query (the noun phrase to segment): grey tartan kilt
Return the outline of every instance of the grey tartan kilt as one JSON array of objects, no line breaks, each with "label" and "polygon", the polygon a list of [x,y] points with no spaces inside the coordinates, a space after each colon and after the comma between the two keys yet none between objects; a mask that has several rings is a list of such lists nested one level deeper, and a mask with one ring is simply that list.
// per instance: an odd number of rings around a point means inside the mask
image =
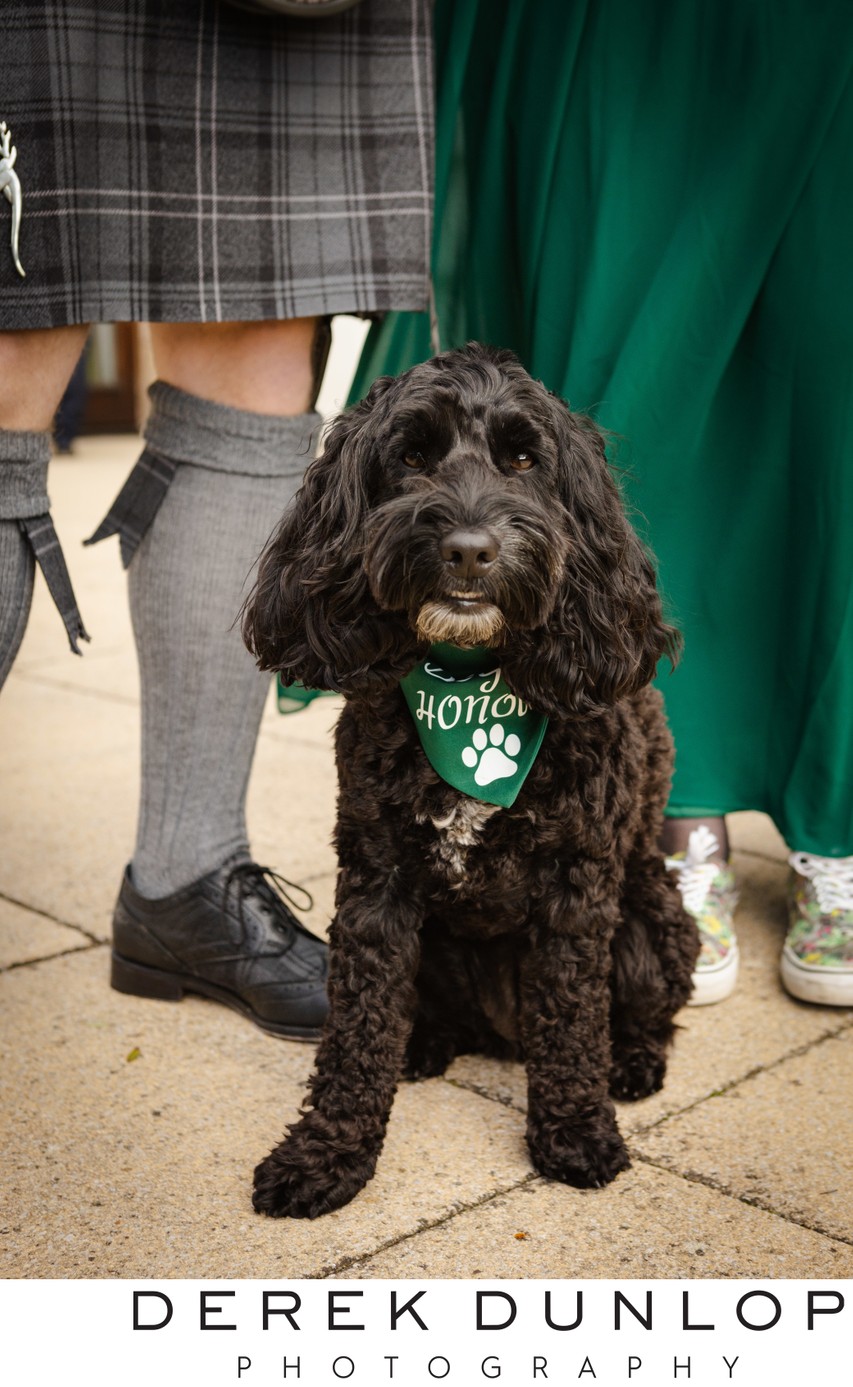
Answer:
[{"label": "grey tartan kilt", "polygon": [[[247,13],[219,0],[5,0],[0,15],[0,113],[17,154],[5,199],[0,197],[0,328],[28,328],[97,321],[236,321],[427,306],[432,166],[430,0],[367,0],[336,18],[301,20]],[[15,175],[21,192],[19,248],[25,279],[15,270],[11,242]]]}]

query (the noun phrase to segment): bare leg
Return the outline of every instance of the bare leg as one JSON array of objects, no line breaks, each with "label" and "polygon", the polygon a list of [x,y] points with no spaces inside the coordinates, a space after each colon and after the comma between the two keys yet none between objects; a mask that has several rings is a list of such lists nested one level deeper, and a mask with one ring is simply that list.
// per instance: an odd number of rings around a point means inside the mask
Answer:
[{"label": "bare leg", "polygon": [[709,860],[723,864],[727,862],[729,854],[729,844],[726,821],[723,816],[693,817],[673,817],[667,816],[664,820],[664,824],[661,836],[661,847],[666,856],[686,851],[690,834],[701,825],[705,825],[714,835],[717,841],[718,849]]},{"label": "bare leg", "polygon": [[0,429],[11,431],[44,431],[50,428],[68,382],[85,344],[88,326],[74,326],[0,333]]},{"label": "bare leg", "polygon": [[267,415],[298,415],[310,408],[313,392],[312,352],[317,323],[313,317],[279,322],[200,324],[152,324],[151,331],[155,363],[159,378],[192,395],[236,408]]}]

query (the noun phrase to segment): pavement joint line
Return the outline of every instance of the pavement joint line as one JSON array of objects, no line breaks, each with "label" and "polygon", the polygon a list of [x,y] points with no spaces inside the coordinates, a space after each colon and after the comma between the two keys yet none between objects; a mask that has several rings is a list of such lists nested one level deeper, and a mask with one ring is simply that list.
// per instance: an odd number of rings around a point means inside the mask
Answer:
[{"label": "pavement joint line", "polygon": [[756,1196],[738,1193],[717,1180],[700,1172],[692,1170],[684,1171],[647,1156],[629,1147],[631,1159],[683,1180],[689,1184],[698,1184],[743,1205],[760,1209],[788,1224],[799,1227],[846,1246],[853,1246],[853,1237],[837,1232],[831,1232],[803,1217],[787,1214]]},{"label": "pavement joint line", "polygon": [[0,967],[0,975],[51,961],[81,952],[88,952],[101,947],[105,947],[105,942],[94,940],[50,954],[31,959],[17,961],[5,966]]},{"label": "pavement joint line", "polygon": [[39,685],[45,688],[68,693],[78,694],[98,700],[135,708],[139,708],[139,699],[124,695],[96,688],[80,685],[72,681],[62,680],[34,674],[15,674],[17,682]]},{"label": "pavement joint line", "polygon": [[661,1115],[653,1121],[632,1131],[632,1139],[645,1135],[673,1119],[681,1117],[714,1098],[722,1096],[757,1075],[770,1072],[792,1059],[805,1055],[815,1047],[838,1037],[853,1028],[853,1016],[849,1016],[846,1020],[830,1031],[807,1042],[764,1064],[758,1065],[707,1093],[702,1095],[686,1106]]},{"label": "pavement joint line", "polygon": [[336,1263],[320,1269],[316,1275],[316,1279],[338,1278],[343,1272],[366,1263],[379,1254],[416,1238],[422,1234],[447,1224],[460,1215],[485,1206],[494,1200],[536,1183],[542,1183],[544,1178],[535,1171],[531,1171],[520,1180],[504,1188],[494,1190],[470,1202],[457,1204],[445,1213],[432,1219],[423,1219],[417,1228],[388,1239],[369,1252],[339,1259]]},{"label": "pavement joint line", "polygon": [[81,926],[58,918],[48,912],[4,892],[0,892],[0,900],[13,905],[61,927],[73,930],[81,934],[92,943],[101,943],[106,942]]},{"label": "pavement joint line", "polygon": [[[761,1073],[768,1072],[791,1059],[808,1053],[814,1046],[838,1037],[853,1028],[853,1016],[850,1017],[832,1030],[804,1044],[765,1064],[757,1066],[732,1079],[720,1087],[700,1096],[684,1106],[667,1112],[650,1122],[633,1129],[631,1133],[631,1139],[645,1135],[667,1122],[685,1115],[711,1099],[721,1096],[746,1081]],[[448,1077],[444,1075],[444,1081],[456,1088],[470,1092],[523,1114],[526,1110],[509,1095],[497,1094],[474,1082],[460,1078]]]},{"label": "pavement joint line", "polygon": [[446,1075],[442,1077],[446,1083],[458,1089],[470,1092],[494,1102],[498,1103],[524,1115],[525,1109],[515,1102],[510,1095],[502,1095],[493,1093],[473,1082],[455,1078],[448,1078]]},{"label": "pavement joint line", "polygon": [[[389,1239],[370,1251],[356,1256],[342,1258],[332,1265],[319,1269],[315,1279],[337,1278],[343,1273],[366,1264],[374,1257],[406,1242],[415,1240],[422,1234],[444,1226],[460,1215],[484,1207],[496,1199],[545,1181],[537,1172],[531,1171],[525,1178],[505,1188],[493,1191],[469,1203],[457,1205],[446,1213],[431,1220],[423,1220],[418,1228]],[[832,1233],[804,1219],[788,1215],[757,1198],[739,1194],[699,1172],[677,1170],[633,1150],[629,1144],[631,1159],[690,1184],[698,1184],[747,1207],[755,1207],[787,1223],[815,1233],[831,1242],[853,1246],[853,1239],[838,1233]]]}]

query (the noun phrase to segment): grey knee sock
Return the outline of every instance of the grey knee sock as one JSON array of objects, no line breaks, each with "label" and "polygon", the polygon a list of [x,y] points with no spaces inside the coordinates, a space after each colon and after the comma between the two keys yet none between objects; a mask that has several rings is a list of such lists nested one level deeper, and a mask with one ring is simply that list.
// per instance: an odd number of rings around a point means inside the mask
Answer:
[{"label": "grey knee sock", "polygon": [[30,609],[33,589],[35,560],[31,545],[18,520],[43,515],[49,507],[46,489],[46,478],[51,449],[49,433],[0,430],[0,687],[4,683],[22,641]]},{"label": "grey knee sock", "polygon": [[179,464],[154,520],[129,566],[130,605],[139,659],[142,697],[142,782],[138,837],[131,870],[136,888],[149,899],[165,896],[215,869],[236,852],[248,855],[244,798],[269,676],[258,672],[242,641],[237,617],[260,550],[301,481],[320,416],[269,417],[214,404],[157,381],[151,391],[153,410],[145,432],[149,450]]}]

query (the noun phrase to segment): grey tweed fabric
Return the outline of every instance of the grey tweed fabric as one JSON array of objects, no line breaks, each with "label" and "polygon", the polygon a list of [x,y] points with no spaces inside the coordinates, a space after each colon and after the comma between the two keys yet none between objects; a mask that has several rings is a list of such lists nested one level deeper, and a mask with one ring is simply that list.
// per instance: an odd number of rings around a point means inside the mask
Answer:
[{"label": "grey tweed fabric", "polygon": [[50,450],[50,433],[0,430],[0,688],[5,681],[23,637],[32,599],[34,566],[38,562],[67,632],[71,650],[80,655],[79,640],[90,640],[81,618],[60,544],[49,512],[50,504],[47,492],[47,474]]},{"label": "grey tweed fabric", "polygon": [[432,160],[430,0],[366,0],[340,16],[305,20],[246,12],[219,0],[2,0],[0,114],[18,154],[13,169],[21,190],[20,260],[27,277],[18,274],[11,251],[12,207],[0,198],[0,328],[39,327],[90,321],[235,321],[427,306]]},{"label": "grey tweed fabric", "polygon": [[48,511],[47,473],[50,450],[50,438],[48,433],[0,430],[0,689],[4,683],[22,641],[31,605],[35,566],[33,549],[20,523],[21,518],[40,516]]},{"label": "grey tweed fabric", "polygon": [[190,884],[236,854],[249,858],[244,801],[260,719],[270,680],[258,670],[243,643],[238,616],[252,579],[256,557],[299,485],[321,420],[315,413],[286,417],[263,416],[212,403],[158,382],[152,390],[152,414],[146,430],[147,442],[176,463],[174,477],[128,569],[130,605],[140,670],[142,726],[140,815],[132,869],[135,886],[144,897],[159,898]]}]

